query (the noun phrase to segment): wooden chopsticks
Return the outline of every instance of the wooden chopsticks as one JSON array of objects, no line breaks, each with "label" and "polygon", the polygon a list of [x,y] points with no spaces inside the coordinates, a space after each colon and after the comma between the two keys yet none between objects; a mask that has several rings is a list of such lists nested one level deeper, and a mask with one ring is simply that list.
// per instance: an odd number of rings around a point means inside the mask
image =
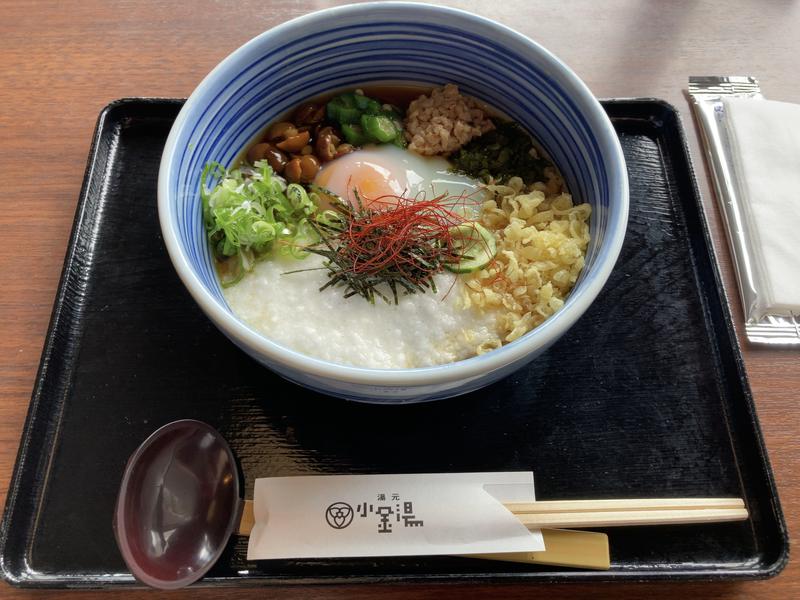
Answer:
[{"label": "wooden chopsticks", "polygon": [[506,507],[513,513],[530,529],[566,527],[578,528],[589,527],[706,523],[745,520],[749,515],[741,498],[675,498],[671,499],[633,499],[546,501],[505,503]]},{"label": "wooden chopsticks", "polygon": [[[470,555],[475,558],[516,562],[545,564],[594,569],[608,569],[610,565],[608,539],[605,534],[585,531],[569,531],[556,528],[606,527],[613,526],[705,523],[744,520],[748,518],[748,512],[741,498],[670,498],[666,499],[622,499],[518,502],[503,503],[528,529],[542,529],[546,551],[535,553],[513,553]],[[248,500],[244,503],[238,534],[248,536],[254,525],[253,502]]]},{"label": "wooden chopsticks", "polygon": [[[705,523],[746,520],[749,515],[742,498],[668,498],[664,499],[629,499],[510,502],[503,505],[517,516],[529,529],[552,528],[570,528]],[[251,501],[246,501],[239,529],[240,535],[248,535],[254,523]]]}]

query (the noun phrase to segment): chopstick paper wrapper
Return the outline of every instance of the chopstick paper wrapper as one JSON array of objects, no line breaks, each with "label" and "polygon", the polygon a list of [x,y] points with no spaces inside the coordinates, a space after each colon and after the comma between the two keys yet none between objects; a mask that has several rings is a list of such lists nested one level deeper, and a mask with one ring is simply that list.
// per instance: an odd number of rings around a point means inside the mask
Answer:
[{"label": "chopstick paper wrapper", "polygon": [[530,530],[502,504],[511,500],[534,501],[533,476],[530,472],[496,473],[325,476],[305,476],[256,479],[254,493],[254,521],[248,547],[248,560],[300,558],[470,554],[525,553],[544,551],[545,547],[541,532]]},{"label": "chopstick paper wrapper", "polygon": [[800,231],[800,203],[797,196],[800,185],[800,105],[764,100],[758,82],[752,77],[715,76],[711,77],[690,77],[688,90],[697,116],[732,254],[745,316],[745,333],[753,343],[800,345],[800,263],[797,259],[796,239]]}]

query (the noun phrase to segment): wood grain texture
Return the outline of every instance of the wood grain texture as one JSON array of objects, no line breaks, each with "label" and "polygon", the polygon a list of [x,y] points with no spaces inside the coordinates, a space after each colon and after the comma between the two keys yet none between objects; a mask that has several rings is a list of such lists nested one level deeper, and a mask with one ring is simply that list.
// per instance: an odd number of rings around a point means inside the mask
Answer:
[{"label": "wood grain texture", "polygon": [[[0,246],[0,324],[0,500],[4,501],[52,307],[97,114],[109,101],[126,96],[185,97],[218,61],[249,38],[289,18],[333,4],[316,0],[241,1],[207,0],[188,3],[149,1],[19,2],[3,0],[0,33],[0,156],[8,190],[0,220],[5,242]],[[800,80],[796,76],[796,62],[800,49],[800,4],[789,0],[757,2],[715,0],[669,2],[612,0],[596,4],[588,0],[487,3],[469,0],[443,3],[489,16],[536,39],[570,65],[599,97],[659,96],[675,105],[683,116],[716,249],[738,330],[743,322],[729,255],[689,107],[683,93],[689,74],[746,74],[758,77],[767,98],[800,103]],[[671,584],[527,587],[517,586],[407,586],[272,588],[268,590],[193,590],[168,594],[172,598],[260,597],[315,598],[484,598],[522,598],[544,593],[553,598],[583,598],[594,592],[597,597],[666,599],[678,596],[713,599],[779,599],[800,597],[800,568],[794,560],[778,578],[765,582],[710,584]],[[800,522],[800,449],[796,413],[800,376],[798,351],[751,347],[742,339],[744,357],[791,534]],[[9,598],[63,597],[63,592],[19,591],[0,583],[0,595]],[[113,593],[118,598],[156,598],[162,594],[135,590]],[[71,599],[99,597],[102,592],[73,592]]]}]

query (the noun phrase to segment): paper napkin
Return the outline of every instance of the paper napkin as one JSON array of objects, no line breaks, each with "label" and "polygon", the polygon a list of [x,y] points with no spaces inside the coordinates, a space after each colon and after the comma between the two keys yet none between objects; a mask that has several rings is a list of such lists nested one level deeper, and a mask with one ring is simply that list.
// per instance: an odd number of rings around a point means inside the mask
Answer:
[{"label": "paper napkin", "polygon": [[739,194],[745,233],[750,242],[755,280],[758,289],[757,304],[753,309],[753,316],[758,319],[767,314],[787,316],[800,315],[800,105],[788,103],[748,98],[731,98],[723,100],[735,163],[734,168]]}]

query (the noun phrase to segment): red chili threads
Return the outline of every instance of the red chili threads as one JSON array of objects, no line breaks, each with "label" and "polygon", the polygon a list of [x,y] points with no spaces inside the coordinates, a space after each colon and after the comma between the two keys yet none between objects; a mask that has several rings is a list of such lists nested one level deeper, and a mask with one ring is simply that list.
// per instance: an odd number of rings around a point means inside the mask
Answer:
[{"label": "red chili threads", "polygon": [[453,227],[468,220],[458,210],[458,204],[466,201],[467,197],[442,195],[430,200],[410,198],[403,196],[383,196],[364,203],[356,192],[353,205],[341,202],[334,207],[340,221],[316,226],[323,242],[311,251],[328,258],[329,281],[319,290],[338,285],[345,286],[345,297],[360,295],[372,303],[377,295],[387,302],[391,301],[381,289],[390,289],[394,303],[398,303],[398,289],[410,293],[437,291],[433,277],[445,264],[457,262],[460,257],[451,232]]}]

